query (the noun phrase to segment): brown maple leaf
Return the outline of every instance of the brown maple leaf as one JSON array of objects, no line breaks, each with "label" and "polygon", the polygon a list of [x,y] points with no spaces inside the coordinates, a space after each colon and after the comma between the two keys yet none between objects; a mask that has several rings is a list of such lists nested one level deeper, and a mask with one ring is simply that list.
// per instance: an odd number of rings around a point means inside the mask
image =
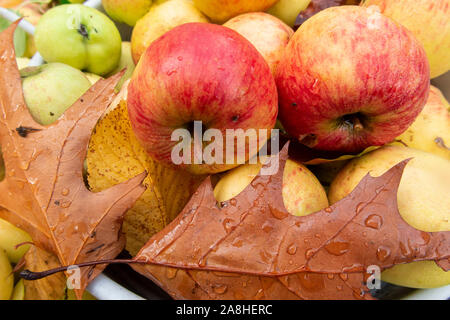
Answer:
[{"label": "brown maple leaf", "polygon": [[[99,193],[91,193],[84,185],[82,174],[83,163],[92,129],[114,96],[114,86],[119,81],[121,74],[98,82],[89,90],[53,124],[48,126],[41,126],[32,119],[24,100],[20,75],[16,64],[13,43],[13,35],[17,22],[0,34],[0,113],[0,138],[6,170],[5,178],[0,184],[0,205],[9,211],[1,210],[2,217],[29,232],[37,245],[56,254],[62,265],[72,265],[87,261],[113,258],[123,249],[125,241],[120,229],[123,216],[145,190],[142,184],[144,173],[126,182]],[[82,270],[81,289],[76,292],[80,296],[89,281],[101,272],[105,265]]]},{"label": "brown maple leaf", "polygon": [[[61,300],[65,298],[66,292],[66,276],[62,273],[58,273],[40,280],[34,281],[28,281],[24,280],[25,292],[24,300]],[[48,269],[60,267],[60,262],[56,256],[36,246],[31,246],[24,257],[24,264],[26,268],[33,270]]]},{"label": "brown maple leaf", "polygon": [[278,174],[271,176],[259,176],[233,200],[217,205],[209,179],[203,183],[182,212],[166,229],[154,236],[138,254],[135,259],[151,265],[133,264],[133,268],[153,280],[175,298],[184,299],[370,299],[365,282],[368,267],[374,265],[379,267],[381,271],[396,264],[422,260],[437,260],[447,271],[450,254],[450,232],[427,233],[417,230],[410,226],[401,218],[397,206],[397,192],[403,170],[408,161],[403,161],[380,177],[366,176],[349,196],[329,208],[305,217],[291,216],[284,207],[281,191],[284,165],[288,157],[287,144],[280,153],[280,164]]}]

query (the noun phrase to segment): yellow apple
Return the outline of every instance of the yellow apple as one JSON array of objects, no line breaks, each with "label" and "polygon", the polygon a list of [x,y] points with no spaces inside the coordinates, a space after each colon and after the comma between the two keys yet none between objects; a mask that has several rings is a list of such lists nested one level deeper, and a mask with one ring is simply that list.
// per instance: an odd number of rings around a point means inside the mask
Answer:
[{"label": "yellow apple", "polygon": [[275,5],[270,8],[267,12],[277,17],[282,20],[287,24],[292,27],[294,26],[296,19],[300,12],[307,8],[311,0],[279,0]]},{"label": "yellow apple", "polygon": [[450,272],[445,272],[433,261],[421,261],[412,263],[396,265],[395,267],[385,270],[382,274],[382,280],[386,282],[405,287],[426,289],[439,287],[450,284]]},{"label": "yellow apple", "polygon": [[11,265],[6,253],[1,247],[0,249],[0,300],[9,300],[11,296],[13,290],[14,282],[14,278]]},{"label": "yellow apple", "polygon": [[238,1],[234,0],[194,0],[194,4],[207,16],[214,22],[219,23],[223,23],[231,18],[232,18],[243,13],[253,12],[264,11],[268,9],[279,0],[242,0]]},{"label": "yellow apple", "polygon": [[[379,176],[395,165],[403,160],[411,158],[404,171],[400,184],[397,197],[399,211],[403,219],[416,229],[428,232],[450,231],[450,222],[448,208],[450,208],[450,161],[433,154],[410,148],[399,146],[385,146],[351,161],[341,170],[330,186],[329,195],[330,203],[335,203],[350,193],[364,176],[369,172],[373,176]],[[388,271],[386,279],[382,273],[382,279],[392,283],[412,287],[437,287],[450,284],[450,272],[445,272],[433,262],[429,263],[416,262],[401,266],[396,266]]]},{"label": "yellow apple", "polygon": [[249,40],[262,55],[268,64],[273,74],[274,74],[283,53],[290,39],[294,33],[293,29],[277,18],[271,15],[261,12],[256,12],[239,15],[233,18],[223,25],[236,31]]},{"label": "yellow apple", "polygon": [[8,259],[13,263],[17,263],[23,256],[29,248],[29,245],[22,245],[16,249],[16,245],[32,241],[31,237],[24,231],[16,227],[7,221],[0,218],[0,250],[5,250],[8,256]]},{"label": "yellow apple", "polygon": [[11,300],[24,300],[25,294],[24,280],[22,279],[18,281],[19,282],[15,285],[11,298]]},{"label": "yellow apple", "polygon": [[[328,207],[328,200],[325,191],[315,176],[304,165],[288,159],[283,174],[283,181],[282,194],[285,206],[288,212],[297,216],[304,216],[321,210]],[[261,168],[261,164],[246,164],[225,173],[219,180],[214,189],[214,194],[217,201],[221,202],[229,200],[236,196],[246,188],[257,175]]]},{"label": "yellow apple", "polygon": [[450,0],[365,0],[361,5],[366,6],[377,5],[383,14],[391,18],[411,31],[422,44],[424,47],[430,63],[430,72],[431,78],[441,75],[450,70]]},{"label": "yellow apple", "polygon": [[310,166],[310,169],[325,187],[329,187],[332,182],[337,175],[340,171],[350,160],[338,160],[336,161],[332,161]]},{"label": "yellow apple", "polygon": [[109,16],[114,20],[120,22],[125,23],[133,27],[140,18],[141,18],[149,11],[152,4],[152,0],[102,0],[103,7]]},{"label": "yellow apple", "polygon": [[443,157],[450,160],[450,108],[449,104],[439,89],[431,86],[428,100],[424,108],[410,128],[397,138],[410,147],[432,153]]},{"label": "yellow apple", "polygon": [[103,76],[109,73],[116,68],[121,56],[121,37],[116,25],[108,16],[93,8],[77,4],[63,4],[65,5],[56,6],[45,12],[39,21],[35,31],[35,42],[38,50],[46,62],[57,62],[64,63],[80,70],[91,72]]},{"label": "yellow apple", "polygon": [[192,22],[208,22],[208,19],[195,7],[191,1],[185,0],[169,0],[169,1],[153,5],[148,13],[137,22],[132,34],[131,43],[133,61],[137,64],[142,54],[151,43],[168,31],[179,25]]}]

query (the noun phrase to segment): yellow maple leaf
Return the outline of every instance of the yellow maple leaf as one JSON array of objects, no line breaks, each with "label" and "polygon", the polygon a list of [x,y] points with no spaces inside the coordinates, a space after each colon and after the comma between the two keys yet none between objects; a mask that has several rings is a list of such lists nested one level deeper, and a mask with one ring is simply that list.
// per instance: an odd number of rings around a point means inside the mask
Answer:
[{"label": "yellow maple leaf", "polygon": [[127,238],[126,249],[134,256],[150,237],[161,230],[178,215],[205,176],[195,176],[189,173],[173,167],[167,167],[150,158],[135,137],[130,124],[127,110],[126,101],[122,100],[113,108],[98,122],[90,141],[87,157],[88,184],[93,192],[98,192],[129,179],[146,170],[148,175],[144,182],[147,190],[127,213],[124,220],[123,229]]},{"label": "yellow maple leaf", "polygon": [[[64,299],[66,287],[66,278],[64,273],[58,273],[42,279],[33,281],[24,281],[25,291],[25,300],[60,300]],[[36,246],[31,246],[24,257],[25,263],[25,268],[32,271],[38,271],[47,270],[61,266],[57,256],[42,249]]]},{"label": "yellow maple leaf", "polygon": [[[57,273],[42,279],[30,281],[24,280],[24,300],[77,300],[75,293],[73,290],[67,288],[67,279],[64,273]],[[24,257],[24,269],[40,271],[61,267],[61,265],[57,256],[40,248],[32,245]],[[82,300],[96,300],[89,292],[85,291],[82,296]]]}]

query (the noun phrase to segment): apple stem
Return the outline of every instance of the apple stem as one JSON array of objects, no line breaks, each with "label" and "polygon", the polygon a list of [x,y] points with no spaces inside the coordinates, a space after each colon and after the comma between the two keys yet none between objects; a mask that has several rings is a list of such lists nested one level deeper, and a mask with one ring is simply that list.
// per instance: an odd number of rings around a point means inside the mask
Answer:
[{"label": "apple stem", "polygon": [[353,113],[355,114],[348,114],[342,117],[340,121],[342,121],[342,123],[352,129],[352,130],[357,132],[363,130],[364,128],[364,126],[361,120],[363,116],[364,115],[357,113]]},{"label": "apple stem", "polygon": [[355,116],[353,119],[352,124],[353,122],[353,128],[355,131],[359,131],[363,129],[364,127],[360,120],[358,116]]}]

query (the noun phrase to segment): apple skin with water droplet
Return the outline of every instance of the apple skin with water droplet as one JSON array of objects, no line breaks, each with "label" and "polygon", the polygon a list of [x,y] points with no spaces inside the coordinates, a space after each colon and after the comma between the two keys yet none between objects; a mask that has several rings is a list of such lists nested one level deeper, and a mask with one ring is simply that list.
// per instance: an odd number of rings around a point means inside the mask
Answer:
[{"label": "apple skin with water droplet", "polygon": [[308,19],[295,33],[288,45],[276,73],[276,78],[280,102],[280,120],[288,134],[302,143],[314,149],[350,153],[357,153],[370,146],[378,146],[390,142],[406,130],[414,121],[425,105],[429,88],[429,65],[424,49],[411,33],[374,9],[354,6],[329,7]]}]

